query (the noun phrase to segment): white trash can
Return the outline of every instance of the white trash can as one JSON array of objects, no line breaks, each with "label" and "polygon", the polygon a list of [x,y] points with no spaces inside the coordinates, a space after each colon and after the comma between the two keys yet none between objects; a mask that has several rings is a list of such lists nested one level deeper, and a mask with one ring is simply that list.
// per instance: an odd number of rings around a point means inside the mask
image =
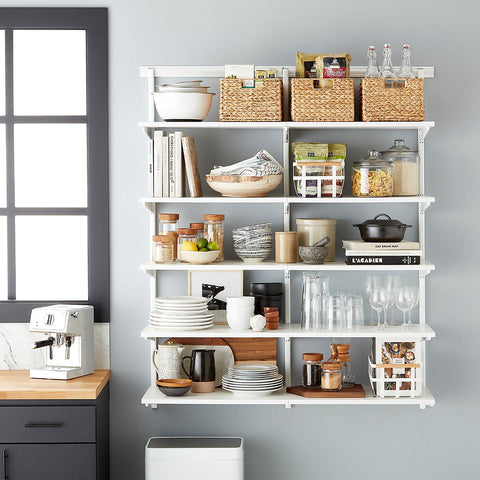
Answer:
[{"label": "white trash can", "polygon": [[152,437],[147,442],[145,454],[145,480],[244,480],[243,460],[244,456],[243,445],[243,438],[223,437]]}]

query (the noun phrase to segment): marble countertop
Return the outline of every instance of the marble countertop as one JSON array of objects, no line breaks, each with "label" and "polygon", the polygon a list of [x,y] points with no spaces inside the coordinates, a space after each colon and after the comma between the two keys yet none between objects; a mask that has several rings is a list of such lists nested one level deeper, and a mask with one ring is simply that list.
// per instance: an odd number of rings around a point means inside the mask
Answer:
[{"label": "marble countertop", "polygon": [[89,400],[97,398],[110,378],[110,370],[96,370],[93,374],[69,380],[61,380],[31,379],[28,370],[0,370],[0,400]]}]

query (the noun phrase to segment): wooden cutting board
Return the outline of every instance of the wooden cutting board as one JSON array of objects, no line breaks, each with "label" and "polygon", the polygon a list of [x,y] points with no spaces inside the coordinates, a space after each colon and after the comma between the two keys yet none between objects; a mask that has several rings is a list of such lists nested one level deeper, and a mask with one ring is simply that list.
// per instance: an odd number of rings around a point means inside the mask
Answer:
[{"label": "wooden cutting board", "polygon": [[316,389],[306,388],[302,386],[295,386],[287,387],[287,392],[307,398],[365,398],[365,393],[363,387],[359,384],[355,384],[352,388],[343,389],[337,392],[327,392],[320,389]]},{"label": "wooden cutting board", "polygon": [[174,337],[167,340],[163,343],[172,342],[187,345],[207,345],[205,346],[226,345],[232,349],[234,355],[235,363],[260,363],[277,364],[277,343],[275,338],[196,338]]}]

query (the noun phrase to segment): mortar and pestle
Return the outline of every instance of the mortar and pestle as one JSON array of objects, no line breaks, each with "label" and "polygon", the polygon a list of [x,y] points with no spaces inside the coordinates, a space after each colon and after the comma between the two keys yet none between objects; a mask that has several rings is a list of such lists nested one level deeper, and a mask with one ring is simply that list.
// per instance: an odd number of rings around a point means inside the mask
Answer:
[{"label": "mortar and pestle", "polygon": [[326,245],[330,242],[330,237],[326,236],[311,246],[298,246],[299,255],[303,262],[307,264],[323,264],[325,259],[328,255],[329,250]]}]

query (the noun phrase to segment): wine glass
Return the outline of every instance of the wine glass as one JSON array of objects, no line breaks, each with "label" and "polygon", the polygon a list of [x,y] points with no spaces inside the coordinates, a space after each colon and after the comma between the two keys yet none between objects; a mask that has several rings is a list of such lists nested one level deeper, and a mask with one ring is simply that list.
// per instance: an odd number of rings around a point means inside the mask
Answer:
[{"label": "wine glass", "polygon": [[382,286],[383,287],[377,287],[372,290],[369,299],[370,306],[377,312],[378,321],[377,328],[381,328],[381,317],[380,312],[385,309],[388,304],[388,293],[386,288]]},{"label": "wine glass", "polygon": [[[367,299],[369,299],[371,294],[374,289],[380,287],[381,285],[381,281],[380,276],[376,275],[367,275],[365,285],[365,292]],[[370,320],[370,324],[373,324],[373,311],[371,311]]]},{"label": "wine glass", "polygon": [[394,325],[393,318],[393,309],[391,316],[391,321],[389,324],[388,318],[388,314],[395,302],[395,292],[401,285],[401,277],[397,275],[388,275],[385,280],[385,286],[387,290],[388,294],[389,302],[385,310],[385,316],[384,321],[385,325]]},{"label": "wine glass", "polygon": [[410,293],[408,294],[411,296],[412,300],[412,305],[408,310],[408,318],[407,327],[409,327],[413,324],[411,320],[411,313],[413,309],[413,308],[417,306],[419,302],[419,287],[417,286],[409,286],[411,287],[406,287],[408,288]]},{"label": "wine glass", "polygon": [[415,304],[415,293],[414,291],[415,287],[401,286],[396,290],[395,295],[395,304],[398,309],[402,311],[403,315],[403,322],[402,329],[408,329],[406,317],[407,312],[411,310]]}]

